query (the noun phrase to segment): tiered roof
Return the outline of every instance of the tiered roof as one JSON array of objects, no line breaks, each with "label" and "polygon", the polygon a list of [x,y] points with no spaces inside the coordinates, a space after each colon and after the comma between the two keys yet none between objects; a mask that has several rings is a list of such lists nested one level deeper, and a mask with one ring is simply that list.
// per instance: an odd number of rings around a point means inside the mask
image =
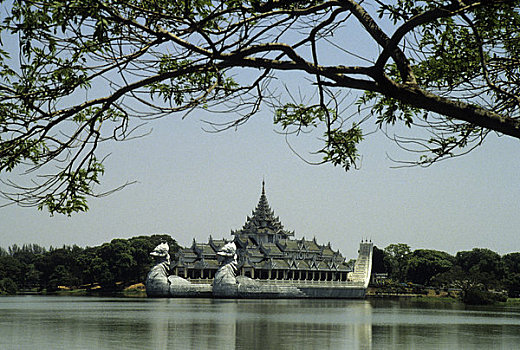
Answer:
[{"label": "tiered roof", "polygon": [[[262,190],[259,202],[240,230],[232,231],[237,248],[239,267],[253,267],[257,269],[323,270],[328,271],[350,271],[350,267],[346,264],[345,259],[339,251],[334,251],[329,242],[326,246],[318,244],[315,238],[309,241],[304,238],[298,240],[292,239],[295,233],[285,230],[278,217],[275,217],[274,212],[270,207],[265,192],[265,182],[262,182]],[[198,243],[194,240],[192,246],[181,250],[176,257],[176,265],[195,268],[202,266],[214,269],[217,264],[216,254],[223,245],[227,243],[226,239],[216,240],[210,236],[208,243]]]},{"label": "tiered roof", "polygon": [[265,183],[263,180],[262,185],[262,192],[258,203],[256,207],[252,212],[252,215],[247,217],[246,221],[241,230],[237,231],[232,231],[231,234],[243,241],[249,239],[253,239],[253,243],[260,244],[257,238],[260,238],[261,241],[265,243],[269,242],[273,243],[282,239],[286,239],[291,236],[294,236],[294,233],[285,230],[278,217],[275,217],[274,212],[270,207],[265,192]]}]

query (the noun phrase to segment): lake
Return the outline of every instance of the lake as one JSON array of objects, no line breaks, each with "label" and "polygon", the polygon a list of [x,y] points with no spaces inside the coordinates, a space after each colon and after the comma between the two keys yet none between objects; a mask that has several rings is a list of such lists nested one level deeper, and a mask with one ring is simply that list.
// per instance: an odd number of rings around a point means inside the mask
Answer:
[{"label": "lake", "polygon": [[492,307],[466,307],[457,304],[386,300],[229,300],[207,299],[167,299],[39,296],[0,296],[0,349],[235,349],[518,349],[520,342],[520,308]]}]

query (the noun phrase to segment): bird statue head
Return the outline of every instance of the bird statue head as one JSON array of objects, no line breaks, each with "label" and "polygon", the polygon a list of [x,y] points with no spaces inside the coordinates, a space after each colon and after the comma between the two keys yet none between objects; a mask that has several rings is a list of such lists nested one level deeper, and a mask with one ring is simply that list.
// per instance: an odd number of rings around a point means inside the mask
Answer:
[{"label": "bird statue head", "polygon": [[217,255],[224,258],[224,261],[228,261],[231,260],[236,261],[237,257],[236,252],[236,246],[234,242],[232,242],[225,244],[217,253]]},{"label": "bird statue head", "polygon": [[164,242],[155,247],[155,249],[149,254],[151,255],[158,258],[161,257],[165,257],[163,258],[169,257],[169,247],[168,243]]}]

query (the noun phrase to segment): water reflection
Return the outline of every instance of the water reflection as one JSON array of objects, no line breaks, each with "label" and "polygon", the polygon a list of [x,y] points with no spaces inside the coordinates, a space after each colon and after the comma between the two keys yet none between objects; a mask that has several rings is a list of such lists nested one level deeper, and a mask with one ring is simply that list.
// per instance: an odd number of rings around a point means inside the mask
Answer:
[{"label": "water reflection", "polygon": [[319,347],[327,349],[348,348],[370,349],[371,337],[371,304],[364,301],[352,302],[284,300],[257,301],[235,300],[199,300],[193,299],[179,300],[172,299],[156,304],[155,313],[162,313],[164,309],[174,312],[165,318],[153,317],[150,329],[153,347],[157,349],[177,348],[190,349],[256,349],[314,349]]},{"label": "water reflection", "polygon": [[48,297],[0,297],[0,349],[238,349],[401,349],[454,349],[516,348],[520,340],[520,309],[465,309],[459,305],[445,304],[438,305],[385,301],[343,300],[222,300],[200,299],[128,299]]}]

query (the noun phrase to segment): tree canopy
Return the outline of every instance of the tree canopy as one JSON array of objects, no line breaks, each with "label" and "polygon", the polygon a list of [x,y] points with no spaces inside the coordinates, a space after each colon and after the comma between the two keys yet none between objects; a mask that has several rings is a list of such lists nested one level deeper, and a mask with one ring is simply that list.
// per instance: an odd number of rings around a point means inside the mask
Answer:
[{"label": "tree canopy", "polygon": [[[404,286],[411,284],[433,287],[447,291],[451,288],[458,290],[462,301],[469,304],[479,304],[492,303],[504,299],[506,291],[509,297],[518,297],[520,293],[520,253],[512,253],[501,256],[496,252],[483,248],[475,248],[470,251],[458,251],[454,257],[446,252],[428,249],[417,249],[412,251],[408,245],[403,243],[395,243],[387,246],[384,250],[374,247],[372,273],[386,273],[389,279],[383,282],[377,282],[386,291],[393,293],[406,290]],[[416,294],[421,289],[415,289]]]},{"label": "tree canopy", "polygon": [[8,251],[0,248],[0,295],[4,293],[13,294],[18,290],[35,290],[51,292],[58,290],[60,286],[77,288],[82,285],[87,290],[99,285],[107,291],[113,291],[135,283],[143,283],[154,259],[149,254],[159,243],[167,242],[172,256],[181,248],[169,234],[156,234],[148,236],[139,236],[128,239],[114,239],[110,242],[99,246],[82,248],[77,246],[45,249],[35,244],[9,247]]},{"label": "tree canopy", "polygon": [[[65,214],[88,209],[87,202],[104,171],[103,160],[98,148],[100,142],[127,139],[136,136],[140,121],[175,114],[182,116],[198,108],[215,114],[207,123],[216,130],[235,127],[245,122],[264,105],[272,109],[274,122],[284,132],[292,134],[316,128],[324,134],[320,161],[341,166],[347,170],[358,165],[358,145],[376,126],[408,151],[421,153],[411,163],[425,166],[442,159],[462,154],[481,144],[491,131],[520,139],[519,103],[520,1],[487,1],[465,0],[414,1],[404,0],[381,1],[224,0],[220,1],[100,0],[19,0],[3,2],[0,59],[0,173],[14,172],[24,175],[2,180],[2,197],[20,204]],[[288,73],[313,93],[301,95],[287,86],[285,93],[283,81]],[[222,120],[218,115],[223,113],[230,118]]]},{"label": "tree canopy", "polygon": [[409,256],[407,267],[407,279],[419,284],[430,285],[433,278],[438,275],[451,269],[453,266],[454,258],[447,253],[440,251],[424,249],[417,249]]}]

